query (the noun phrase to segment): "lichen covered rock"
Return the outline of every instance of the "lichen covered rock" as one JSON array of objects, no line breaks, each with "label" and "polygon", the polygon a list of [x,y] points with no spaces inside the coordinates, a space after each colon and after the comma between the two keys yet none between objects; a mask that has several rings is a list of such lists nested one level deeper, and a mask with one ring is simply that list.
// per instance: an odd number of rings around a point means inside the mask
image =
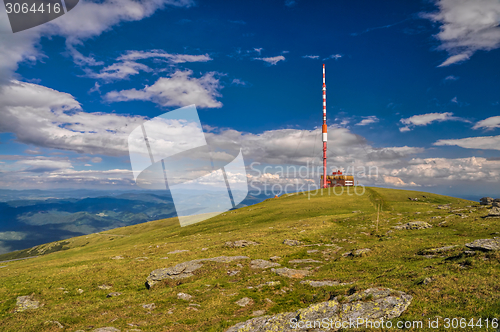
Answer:
[{"label": "lichen covered rock", "polygon": [[308,331],[312,330],[314,322],[321,322],[325,319],[332,322],[327,329],[320,325],[315,327],[321,327],[325,330],[332,331],[339,331],[343,322],[358,321],[358,319],[375,321],[392,319],[398,317],[407,309],[411,302],[412,296],[402,292],[386,288],[371,288],[362,292],[351,295],[344,301],[340,302],[338,297],[328,301],[315,304],[303,309],[300,309],[294,312],[282,313],[271,316],[270,315],[254,318],[238,324],[225,331],[228,332],[258,332],[279,331],[283,332],[302,331]]}]

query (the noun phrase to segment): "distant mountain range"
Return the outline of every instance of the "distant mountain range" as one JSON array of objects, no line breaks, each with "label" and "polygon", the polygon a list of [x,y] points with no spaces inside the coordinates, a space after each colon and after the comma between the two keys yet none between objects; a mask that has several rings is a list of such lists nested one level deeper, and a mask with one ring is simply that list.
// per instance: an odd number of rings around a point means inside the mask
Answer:
[{"label": "distant mountain range", "polygon": [[[108,230],[120,227],[137,224],[149,221],[173,217],[177,215],[172,198],[168,191],[129,191],[55,190],[50,191],[32,190],[8,190],[0,189],[0,254],[32,247],[41,244]],[[262,195],[249,195],[238,207],[259,203],[269,197]],[[194,209],[199,196],[195,191],[185,195],[184,200],[191,202]],[[219,196],[217,194],[210,196],[210,200],[218,201]]]}]

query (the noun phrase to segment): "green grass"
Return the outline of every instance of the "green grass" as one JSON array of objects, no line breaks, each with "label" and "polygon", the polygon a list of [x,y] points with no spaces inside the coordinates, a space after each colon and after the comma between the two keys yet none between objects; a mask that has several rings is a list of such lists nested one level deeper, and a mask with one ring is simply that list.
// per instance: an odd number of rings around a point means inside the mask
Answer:
[{"label": "green grass", "polygon": [[[8,266],[0,269],[0,318],[2,331],[61,331],[58,327],[44,322],[57,320],[70,332],[112,325],[124,331],[135,328],[147,331],[219,331],[250,318],[253,311],[264,310],[269,314],[293,310],[340,295],[376,286],[390,287],[414,296],[413,302],[399,320],[426,320],[433,317],[500,318],[500,285],[498,281],[500,258],[499,253],[479,253],[471,257],[463,256],[464,244],[480,238],[491,238],[500,232],[499,219],[481,219],[488,213],[474,202],[421,192],[373,188],[367,188],[363,196],[352,195],[352,190],[340,196],[320,192],[314,196],[299,194],[268,200],[256,205],[225,213],[204,222],[181,228],[176,218],[155,221],[39,246],[24,255],[43,254],[37,258],[1,264]],[[249,260],[226,263],[207,262],[189,279],[166,281],[148,291],[144,285],[146,278],[152,270],[199,258],[244,255],[254,259],[268,259],[272,256],[281,256],[280,265],[295,268],[288,261],[301,258],[321,260],[325,264],[303,264],[296,267],[321,266],[307,279],[355,282],[351,285],[316,288],[300,284],[300,280],[279,277],[268,270],[254,270],[249,267]],[[32,294],[45,305],[37,310],[20,313],[13,313],[17,296]],[[432,224],[434,228],[421,230],[392,230],[391,226],[420,219]],[[455,249],[430,259],[417,254],[423,250],[447,245],[459,245]],[[299,240],[307,244],[335,244],[341,247],[292,247],[281,244],[285,238]],[[262,245],[233,249],[224,247],[224,242],[242,239],[256,241]],[[465,208],[469,217],[464,219],[445,210],[436,209],[436,205],[448,203],[455,209]],[[361,248],[373,249],[368,255],[361,257],[342,257],[342,253]],[[178,292],[190,293],[198,307],[190,307],[188,302],[177,299]],[[253,298],[254,305],[242,308],[233,303],[243,297]],[[375,229],[377,204],[382,206],[378,233]],[[281,281],[280,285],[255,288],[268,281]],[[157,308],[150,312],[141,306],[154,302]],[[113,285],[109,291],[97,289],[100,284]],[[123,293],[119,297],[105,298],[111,291]],[[227,270],[242,270],[237,276],[228,276]],[[428,276],[434,279],[428,286],[420,283]],[[190,250],[179,254],[166,254],[177,249]],[[116,255],[124,256],[124,260],[111,260]],[[410,201],[407,197],[418,197],[418,202]],[[0,259],[21,254],[12,253]],[[318,248],[314,254],[306,252]],[[76,289],[84,289],[82,295]],[[138,257],[149,257],[142,261]]]}]

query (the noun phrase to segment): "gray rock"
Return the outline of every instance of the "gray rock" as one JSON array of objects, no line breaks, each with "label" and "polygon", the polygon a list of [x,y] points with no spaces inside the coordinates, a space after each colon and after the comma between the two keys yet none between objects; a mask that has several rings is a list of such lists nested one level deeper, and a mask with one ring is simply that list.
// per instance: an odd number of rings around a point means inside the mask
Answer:
[{"label": "gray rock", "polygon": [[247,297],[245,297],[235,302],[238,305],[242,307],[247,307],[245,306],[250,305],[254,303],[255,302],[251,299]]},{"label": "gray rock", "polygon": [[177,294],[177,298],[183,300],[188,301],[192,299],[193,297],[194,296],[184,293],[181,292]]},{"label": "gray rock", "polygon": [[450,209],[450,204],[447,204],[443,205],[439,205],[438,204],[437,209]]},{"label": "gray rock", "polygon": [[288,263],[293,264],[310,263],[322,263],[321,261],[310,259],[296,259],[288,262]]},{"label": "gray rock", "polygon": [[300,282],[301,284],[305,284],[310,286],[312,287],[316,287],[335,286],[343,286],[353,284],[353,282],[347,283],[341,283],[337,281],[327,281],[329,280],[323,281],[317,281],[309,280],[305,280]]},{"label": "gray rock", "polygon": [[421,229],[432,228],[432,224],[431,226],[429,223],[422,221],[412,221],[414,222],[409,222],[405,224],[398,226],[393,226],[392,228],[400,230],[405,229],[410,230]]},{"label": "gray rock", "polygon": [[[383,319],[384,321],[398,317],[407,309],[411,302],[412,296],[402,292],[386,288],[372,288],[363,292],[354,294],[348,297],[345,302],[339,304],[339,298],[337,297],[329,301],[314,304],[306,308],[298,310],[294,312],[281,313],[270,317],[270,315],[254,318],[238,324],[226,330],[226,332],[238,332],[249,331],[256,332],[279,331],[283,332],[308,331],[312,331],[312,326],[307,324],[316,321],[328,320],[345,322],[354,321],[358,319],[371,320],[378,320]],[[295,327],[290,322],[302,322]],[[338,331],[335,326],[327,331]]]},{"label": "gray rock", "polygon": [[143,304],[142,306],[144,309],[151,310],[155,309],[156,307],[155,303],[150,303],[152,304]]},{"label": "gray rock", "polygon": [[108,294],[107,294],[106,298],[107,296],[107,298],[114,297],[122,295],[122,293],[116,292],[112,292]]},{"label": "gray rock", "polygon": [[489,205],[494,201],[493,198],[489,197],[484,197],[480,199],[480,205]]},{"label": "gray rock", "polygon": [[491,251],[495,251],[500,250],[500,238],[494,237],[496,238],[490,239],[480,239],[476,240],[471,243],[468,243],[464,245],[469,248],[474,250]]},{"label": "gray rock", "polygon": [[254,245],[259,245],[259,243],[253,241],[243,240],[238,240],[233,242],[229,241],[227,242],[225,244],[226,247],[235,248],[241,248],[246,247],[251,245],[256,246]]},{"label": "gray rock", "polygon": [[93,332],[120,332],[122,331],[118,329],[113,327],[102,327],[100,328],[94,329]]},{"label": "gray rock", "polygon": [[230,276],[234,276],[240,273],[240,271],[238,270],[231,270],[226,273]]},{"label": "gray rock", "polygon": [[276,269],[272,268],[271,271],[281,276],[287,277],[290,278],[302,278],[309,275],[310,273],[309,271],[305,270],[298,270],[286,268],[282,268]]},{"label": "gray rock", "polygon": [[208,261],[215,262],[227,263],[232,261],[244,259],[249,259],[245,256],[220,256],[214,258],[200,259],[186,262],[178,264],[172,267],[166,268],[162,268],[152,271],[148,277],[147,276],[146,287],[149,289],[160,281],[167,279],[182,279],[194,276],[193,272],[202,267],[203,266],[202,262]]},{"label": "gray rock", "polygon": [[297,240],[285,239],[283,242],[283,244],[291,246],[297,246],[302,245],[302,242],[301,242]]},{"label": "gray rock", "polygon": [[37,309],[41,306],[39,301],[35,300],[32,295],[27,295],[29,296],[23,296],[17,297],[16,306],[15,312],[22,312],[28,310],[32,310]]},{"label": "gray rock", "polygon": [[492,207],[500,207],[500,202],[493,201],[495,202],[492,203]]},{"label": "gray rock", "polygon": [[108,290],[112,288],[112,286],[104,284],[97,287],[100,289],[103,290]]},{"label": "gray rock", "polygon": [[421,283],[421,284],[426,285],[430,284],[433,280],[432,278],[426,277]]},{"label": "gray rock", "polygon": [[280,264],[279,263],[275,263],[265,260],[259,259],[255,259],[257,260],[253,260],[249,263],[252,264],[249,266],[253,269],[265,269],[267,268],[280,266]]},{"label": "gray rock", "polygon": [[81,294],[85,291],[82,289],[77,289],[77,291],[80,295]]},{"label": "gray rock", "polygon": [[125,258],[122,256],[115,256],[110,259],[117,260],[121,260]]},{"label": "gray rock", "polygon": [[265,310],[256,310],[258,311],[254,311],[252,314],[252,316],[256,317],[257,316],[261,316],[265,314]]},{"label": "gray rock", "polygon": [[61,329],[64,329],[64,326],[58,321],[47,321],[44,323],[48,325],[51,324],[55,325]]},{"label": "gray rock", "polygon": [[280,285],[282,283],[279,281],[269,281],[271,282],[267,282],[263,284],[258,285],[256,288],[261,288],[265,286],[273,287],[274,286]]},{"label": "gray rock", "polygon": [[356,257],[366,256],[370,251],[371,253],[371,249],[367,248],[361,248],[363,249],[358,249],[352,252],[352,255]]},{"label": "gray rock", "polygon": [[176,254],[185,252],[189,252],[189,250],[176,250],[174,251],[166,253],[169,254]]},{"label": "gray rock", "polygon": [[500,217],[500,208],[498,207],[493,207],[489,210],[488,217]]},{"label": "gray rock", "polygon": [[281,259],[281,257],[279,256],[274,256],[270,257],[270,260],[273,262],[275,262]]}]

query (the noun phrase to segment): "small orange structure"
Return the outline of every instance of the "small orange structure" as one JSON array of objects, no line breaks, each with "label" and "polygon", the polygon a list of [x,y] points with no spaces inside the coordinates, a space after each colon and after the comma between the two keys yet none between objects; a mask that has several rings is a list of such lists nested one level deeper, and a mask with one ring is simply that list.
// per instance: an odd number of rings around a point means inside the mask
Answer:
[{"label": "small orange structure", "polygon": [[277,196],[276,194],[274,198],[279,198],[278,194]]},{"label": "small orange structure", "polygon": [[[342,171],[338,170],[334,172],[333,171],[332,175],[326,176],[326,181],[327,187],[344,186],[354,186],[354,176],[352,175],[343,175]],[[323,176],[321,176],[321,180],[323,180]]]}]

